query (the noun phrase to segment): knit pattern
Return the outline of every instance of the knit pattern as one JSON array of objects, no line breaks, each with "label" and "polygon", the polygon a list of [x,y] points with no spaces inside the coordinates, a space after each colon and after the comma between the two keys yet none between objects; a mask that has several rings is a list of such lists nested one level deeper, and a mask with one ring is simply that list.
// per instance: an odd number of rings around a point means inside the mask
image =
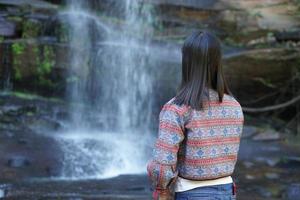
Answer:
[{"label": "knit pattern", "polygon": [[216,91],[209,89],[210,100],[204,101],[204,109],[200,111],[195,110],[185,105],[179,106],[174,103],[174,98],[165,104],[162,109],[159,116],[159,128],[158,135],[153,152],[153,159],[148,163],[147,168],[148,174],[152,182],[156,192],[164,192],[170,188],[178,175],[186,179],[199,180],[203,180],[214,179],[230,175],[233,173],[237,158],[239,147],[240,139],[243,127],[244,118],[241,106],[234,97],[225,94],[221,103],[218,100],[218,96]]}]

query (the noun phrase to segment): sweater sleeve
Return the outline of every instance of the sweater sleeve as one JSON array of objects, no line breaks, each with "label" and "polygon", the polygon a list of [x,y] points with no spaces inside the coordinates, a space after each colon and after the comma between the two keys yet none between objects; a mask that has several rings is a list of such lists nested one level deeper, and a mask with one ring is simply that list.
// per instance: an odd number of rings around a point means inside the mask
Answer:
[{"label": "sweater sleeve", "polygon": [[155,143],[153,151],[153,159],[149,162],[147,166],[148,176],[150,177],[154,191],[153,194],[153,199],[157,199],[160,197],[165,196],[167,197],[171,195],[170,191],[173,184],[177,177],[178,173],[176,169],[177,161],[177,155],[179,148],[180,144],[184,138],[184,130],[182,118],[178,110],[176,105],[172,105],[166,104],[162,109],[159,115],[159,126],[158,137]]}]

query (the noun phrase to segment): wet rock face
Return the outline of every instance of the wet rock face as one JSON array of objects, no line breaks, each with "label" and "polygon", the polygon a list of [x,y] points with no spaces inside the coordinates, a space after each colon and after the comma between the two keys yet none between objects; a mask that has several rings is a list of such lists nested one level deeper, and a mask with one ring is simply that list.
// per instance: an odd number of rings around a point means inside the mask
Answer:
[{"label": "wet rock face", "polygon": [[[1,4],[0,13],[0,36],[4,37],[15,38],[20,38],[26,36],[30,36],[25,29],[29,28],[33,31],[37,31],[41,23],[45,23],[53,13],[55,13],[56,6],[46,2],[37,0],[36,1],[8,0],[0,0],[0,6]],[[32,27],[28,27],[28,23],[37,23]],[[30,35],[33,37],[38,35]]]},{"label": "wet rock face", "polygon": [[[4,64],[0,63],[0,80],[11,80],[14,89],[21,90],[33,91],[46,96],[63,96],[66,89],[66,73],[68,66],[66,61],[69,56],[64,37],[65,29],[60,26],[57,13],[61,10],[56,4],[63,5],[64,1],[50,1],[1,0],[0,19],[0,36],[2,31],[2,36],[9,35],[18,41],[11,41],[10,46],[11,50],[4,51],[5,46],[0,44],[0,60],[2,61],[5,54],[11,54],[8,66],[10,73],[10,77],[5,73]],[[229,41],[236,41],[242,31],[244,39],[249,33],[249,38],[257,39],[261,34],[265,36],[269,30],[281,30],[285,25],[288,27],[295,27],[300,22],[294,20],[294,15],[286,16],[288,8],[294,14],[294,6],[289,7],[285,5],[286,0],[255,1],[217,0],[210,1],[186,0],[188,1],[178,0],[174,1],[168,0],[138,0],[150,4],[151,12],[153,11],[155,16],[154,23],[157,30],[154,35],[154,38],[162,41],[169,41],[179,43],[195,28],[207,28],[216,32],[220,38]],[[118,15],[118,0],[102,0],[104,1],[93,0],[93,11],[109,15],[107,23],[113,27],[119,27],[114,21],[120,21],[125,20]],[[175,85],[171,91],[173,95],[178,82],[180,78],[177,72],[181,69],[174,69],[180,65],[180,54],[178,54],[177,62],[175,68],[171,62],[166,67],[168,72],[162,74],[159,81],[164,85],[163,91],[168,93],[170,85]],[[230,65],[235,65],[233,70],[227,70],[226,72],[233,81],[233,92],[240,88],[256,88],[259,81],[240,81],[234,72],[243,70],[235,70],[241,66],[239,62],[230,62]],[[284,34],[287,38],[276,33],[276,41],[295,40],[299,35],[297,31],[292,34]],[[174,78],[169,78],[169,80],[164,80],[166,76],[172,77],[176,70],[176,79],[174,84]],[[276,9],[274,16],[274,23],[272,22],[273,16],[269,9]],[[167,62],[167,56],[159,56]],[[163,47],[168,51],[173,49],[167,47]],[[279,22],[278,26],[270,27]],[[245,42],[240,45],[244,45],[249,41]],[[275,61],[277,66],[280,62]],[[267,30],[262,31],[267,26]],[[240,60],[245,60],[242,56]],[[5,87],[3,82],[1,86]],[[165,65],[164,63],[158,66]]]},{"label": "wet rock face", "polygon": [[62,154],[58,145],[54,138],[52,138],[50,132],[62,127],[57,125],[55,115],[53,110],[61,110],[61,112],[67,112],[54,103],[47,103],[41,100],[25,100],[10,96],[0,96],[0,157],[2,158],[0,161],[0,182],[17,180],[29,177],[44,177],[59,176],[62,162]]},{"label": "wet rock face", "polygon": [[[1,0],[0,4],[0,85],[1,89],[36,90],[45,91],[44,95],[49,94],[49,89],[61,76],[53,69],[56,62],[53,47],[52,48],[53,41],[48,40],[45,42],[41,42],[39,38],[43,38],[45,30],[51,17],[56,14],[57,6],[47,2],[38,0],[29,1],[15,0]],[[44,47],[44,43],[50,44]]]},{"label": "wet rock face", "polygon": [[46,9],[50,10],[52,9],[56,9],[57,7],[52,4],[42,0],[0,0],[0,4],[8,6],[28,6],[37,9]]},{"label": "wet rock face", "polygon": [[16,30],[16,25],[14,23],[7,21],[5,18],[1,17],[0,18],[0,36],[9,37],[15,36]]},{"label": "wet rock face", "polygon": [[291,2],[287,0],[255,0],[251,1],[243,0],[239,1],[235,0],[227,0],[201,1],[191,0],[183,1],[179,0],[175,1],[169,0],[141,0],[142,2],[146,2],[156,6],[158,16],[160,16],[161,20],[164,24],[172,24],[176,26],[184,26],[188,28],[191,26],[199,28],[208,28],[217,31],[221,36],[226,35],[232,36],[237,32],[242,32],[246,33],[250,32],[254,32],[265,29],[268,30],[289,30],[299,26],[297,6],[295,5],[287,6]]}]

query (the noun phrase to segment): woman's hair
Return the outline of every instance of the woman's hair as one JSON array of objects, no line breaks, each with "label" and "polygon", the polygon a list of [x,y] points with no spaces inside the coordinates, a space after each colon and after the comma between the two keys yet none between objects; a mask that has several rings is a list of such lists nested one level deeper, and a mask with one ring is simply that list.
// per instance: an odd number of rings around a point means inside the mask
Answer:
[{"label": "woman's hair", "polygon": [[219,101],[222,102],[223,97],[224,93],[231,94],[224,77],[221,60],[222,60],[221,44],[219,40],[216,36],[211,33],[207,31],[196,31],[186,38],[182,48],[182,79],[180,87],[177,94],[175,98],[175,103],[179,105],[185,104],[196,110],[201,110],[203,107],[203,101],[206,96],[209,100],[209,97],[207,89],[211,88],[217,91],[219,97]]}]

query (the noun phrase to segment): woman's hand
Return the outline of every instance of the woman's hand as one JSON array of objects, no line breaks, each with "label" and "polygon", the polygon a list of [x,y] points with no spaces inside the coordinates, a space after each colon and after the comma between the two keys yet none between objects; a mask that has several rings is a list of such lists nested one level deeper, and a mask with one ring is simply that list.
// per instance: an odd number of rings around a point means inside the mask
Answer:
[{"label": "woman's hand", "polygon": [[172,194],[171,193],[168,189],[164,190],[158,190],[154,191],[153,195],[153,199],[156,200],[172,200],[174,199]]},{"label": "woman's hand", "polygon": [[158,195],[158,200],[174,200],[173,196],[168,189],[166,192],[165,190],[165,192]]},{"label": "woman's hand", "polygon": [[160,196],[158,200],[173,200],[173,197],[171,196],[162,196],[161,198]]}]

